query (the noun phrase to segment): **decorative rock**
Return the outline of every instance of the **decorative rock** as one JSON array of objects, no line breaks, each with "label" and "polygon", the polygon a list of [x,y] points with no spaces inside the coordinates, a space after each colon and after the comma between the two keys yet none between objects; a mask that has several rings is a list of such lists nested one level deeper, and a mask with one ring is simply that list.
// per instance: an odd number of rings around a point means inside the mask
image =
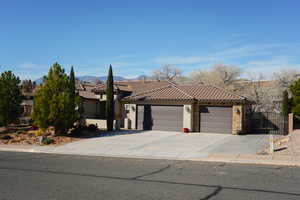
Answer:
[{"label": "decorative rock", "polygon": [[44,144],[43,143],[43,140],[47,137],[43,136],[39,136],[38,139],[40,145]]}]

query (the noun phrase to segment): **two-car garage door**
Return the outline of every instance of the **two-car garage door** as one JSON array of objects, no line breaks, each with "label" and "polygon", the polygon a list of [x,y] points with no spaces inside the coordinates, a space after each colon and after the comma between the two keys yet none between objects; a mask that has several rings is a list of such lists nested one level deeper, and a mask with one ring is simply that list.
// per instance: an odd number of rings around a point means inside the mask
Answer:
[{"label": "two-car garage door", "polygon": [[137,129],[150,130],[175,131],[181,131],[183,127],[183,106],[169,106],[147,105],[139,105],[138,107],[137,124]]},{"label": "two-car garage door", "polygon": [[[183,127],[183,106],[173,106],[151,105],[139,105],[137,113],[137,128],[144,130],[151,130],[174,131],[181,131]],[[232,134],[232,107],[208,106],[200,106],[199,119],[200,119],[198,124],[200,132],[213,133],[217,133]]]}]

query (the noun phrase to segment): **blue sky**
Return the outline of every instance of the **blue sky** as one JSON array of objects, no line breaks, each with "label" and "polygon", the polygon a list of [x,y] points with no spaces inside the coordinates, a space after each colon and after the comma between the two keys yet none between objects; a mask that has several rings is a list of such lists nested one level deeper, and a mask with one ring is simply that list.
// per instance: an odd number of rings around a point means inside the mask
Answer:
[{"label": "blue sky", "polygon": [[172,64],[180,68],[186,75],[197,69],[206,69],[217,63],[241,66],[246,74],[256,72],[261,72],[268,76],[282,68],[300,68],[300,1],[294,0],[279,1],[275,0],[253,0],[249,1],[231,0],[222,1],[218,0],[197,1],[139,0],[134,1],[126,0],[112,1],[53,0],[49,1],[33,0],[0,0],[0,72],[8,69],[13,71],[23,79],[28,78],[36,79],[47,73],[49,66],[57,61],[69,71],[70,66],[74,64],[76,75],[106,75],[108,66],[112,64],[115,74],[127,77],[134,77],[142,74],[150,75],[153,70],[165,64]]}]

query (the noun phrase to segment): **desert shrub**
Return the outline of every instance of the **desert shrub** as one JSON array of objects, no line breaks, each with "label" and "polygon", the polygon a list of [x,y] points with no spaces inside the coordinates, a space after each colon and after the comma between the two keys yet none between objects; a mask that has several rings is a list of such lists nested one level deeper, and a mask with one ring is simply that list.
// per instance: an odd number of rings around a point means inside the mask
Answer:
[{"label": "desert shrub", "polygon": [[5,135],[0,138],[4,140],[9,140],[13,138],[9,135]]},{"label": "desert shrub", "polygon": [[88,127],[88,131],[95,132],[93,131],[97,131],[98,127],[96,125],[92,124],[91,123]]},{"label": "desert shrub", "polygon": [[35,132],[35,136],[38,136],[36,137],[41,136],[44,134],[44,130],[43,132],[41,129]]},{"label": "desert shrub", "polygon": [[17,133],[15,134],[19,134],[18,135],[23,133],[25,131],[19,130],[15,132]]},{"label": "desert shrub", "polygon": [[43,144],[48,145],[54,143],[54,140],[50,138],[46,137],[42,140],[42,142]]}]

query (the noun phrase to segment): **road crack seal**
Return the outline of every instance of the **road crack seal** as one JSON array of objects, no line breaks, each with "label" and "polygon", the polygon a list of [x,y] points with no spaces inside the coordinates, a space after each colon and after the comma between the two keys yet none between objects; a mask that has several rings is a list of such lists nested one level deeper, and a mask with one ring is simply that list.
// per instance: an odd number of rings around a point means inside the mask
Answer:
[{"label": "road crack seal", "polygon": [[170,164],[168,165],[167,166],[152,172],[144,174],[131,178],[133,180],[139,179],[144,177],[160,173],[170,168],[172,166]]}]

